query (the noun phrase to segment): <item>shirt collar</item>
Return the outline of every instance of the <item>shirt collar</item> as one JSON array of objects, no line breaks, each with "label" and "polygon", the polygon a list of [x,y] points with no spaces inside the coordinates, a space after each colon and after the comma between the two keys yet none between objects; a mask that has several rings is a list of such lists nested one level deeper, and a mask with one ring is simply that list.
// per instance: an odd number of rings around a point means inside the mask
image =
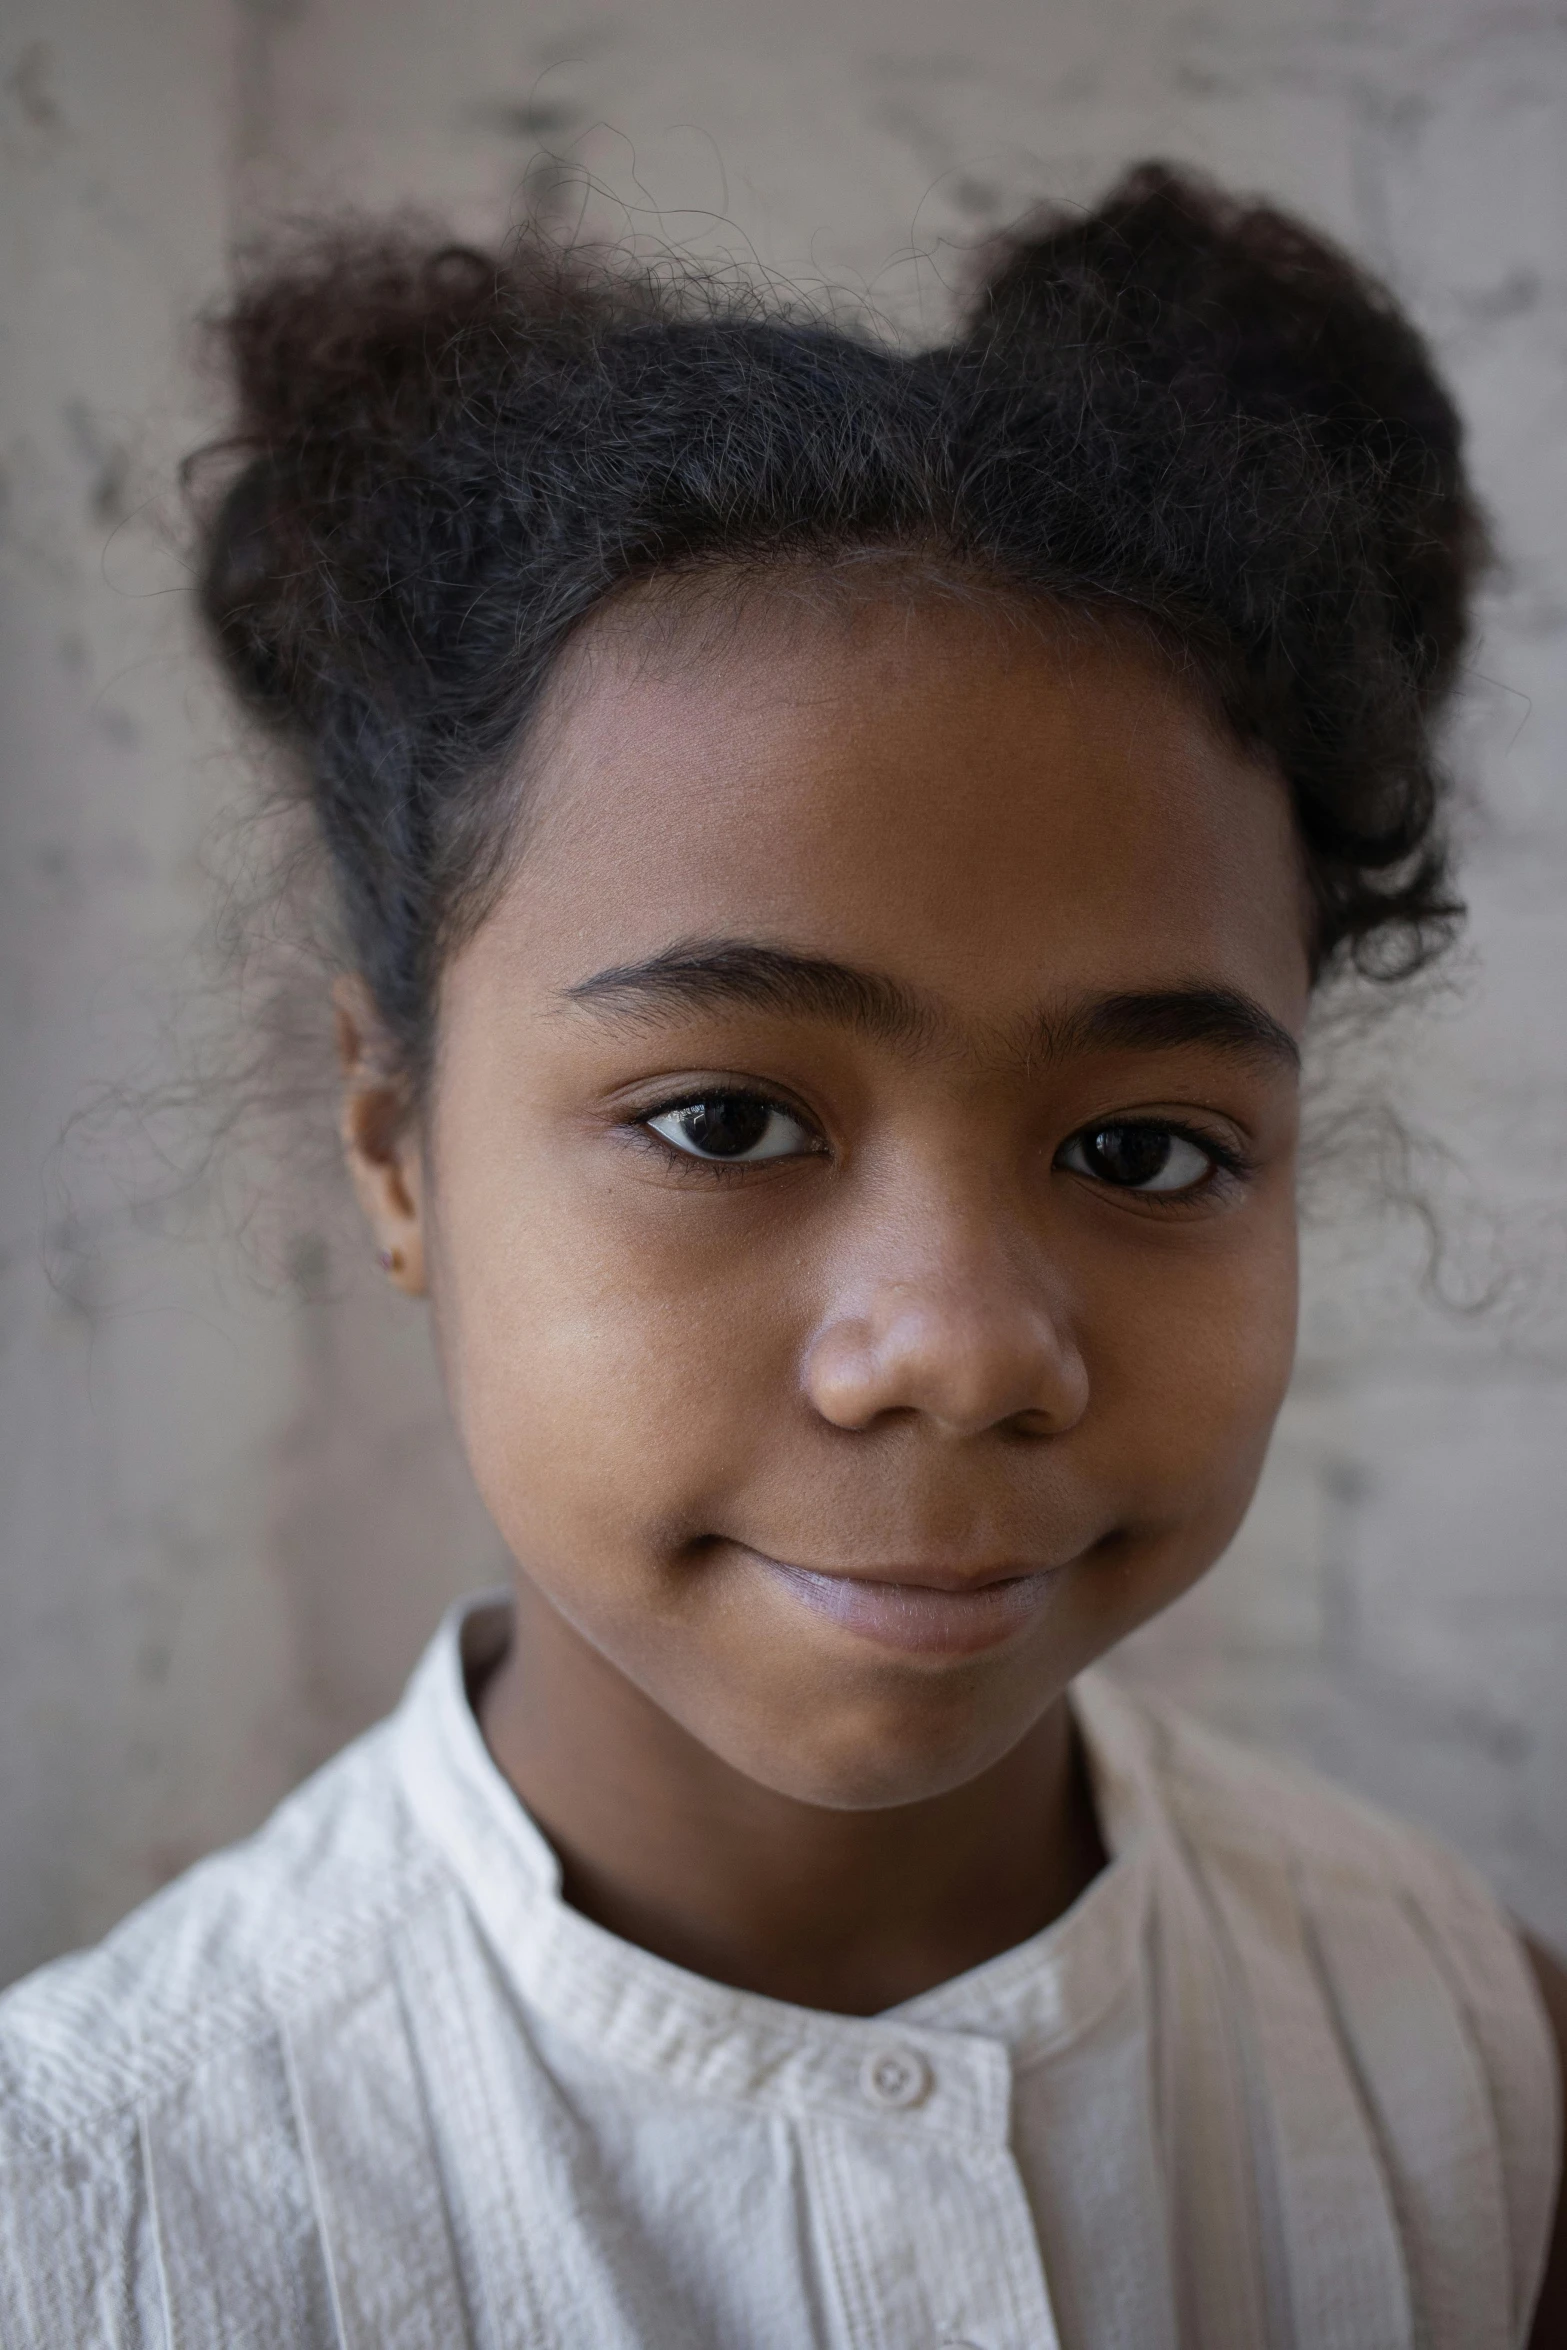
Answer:
[{"label": "shirt collar", "polygon": [[1110,1863],[1067,1913],[1030,1940],[880,2016],[860,2019],[805,2009],[709,1981],[618,1938],[565,1904],[557,1858],[489,1754],[469,1701],[467,1687],[503,1651],[510,1632],[510,1604],[503,1593],[489,1593],[452,1608],[412,1678],[395,1720],[394,1745],[404,1790],[424,1830],[441,1849],[515,1993],[562,2030],[614,2060],[700,2094],[751,2100],[796,2111],[849,2107],[862,2122],[869,2106],[900,2122],[999,2142],[1005,2138],[1010,2066],[1041,2060],[1079,2039],[1121,1994],[1139,1962],[1147,1900],[1148,1761],[1138,1708],[1095,1675],[1074,1684],[1072,1703],[1084,1737]]}]

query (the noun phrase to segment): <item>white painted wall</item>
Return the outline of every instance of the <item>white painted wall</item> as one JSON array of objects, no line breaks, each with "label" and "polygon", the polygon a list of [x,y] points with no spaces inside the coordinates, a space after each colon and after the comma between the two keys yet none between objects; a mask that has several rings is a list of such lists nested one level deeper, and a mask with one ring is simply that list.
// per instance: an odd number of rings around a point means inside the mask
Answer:
[{"label": "white painted wall", "polygon": [[341,1209],[301,1176],[270,1213],[290,1278],[258,1286],[206,1185],[152,1186],[149,1134],[122,1120],[59,1144],[68,1119],[110,1079],[147,1087],[176,1004],[188,1028],[216,1001],[195,946],[211,914],[214,829],[244,798],[249,768],[189,649],[171,468],[204,427],[185,327],[220,282],[231,238],[281,211],[416,201],[481,234],[509,217],[524,173],[557,206],[804,278],[848,282],[905,322],[937,324],[965,243],[1036,195],[1089,196],[1124,159],[1160,151],[1278,194],[1343,234],[1391,276],[1435,339],[1473,422],[1476,466],[1510,561],[1488,614],[1460,748],[1481,792],[1470,820],[1474,948],[1459,991],[1346,1071],[1399,1102],[1451,1155],[1427,1155],[1459,1282],[1500,1289],[1489,1312],[1462,1318],[1421,1300],[1416,1225],[1375,1209],[1352,1165],[1318,1178],[1302,1365],[1258,1506],[1229,1559],[1125,1660],[1221,1719],[1293,1747],[1458,1840],[1527,1917],[1567,1942],[1567,1073],[1567,572],[1559,537],[1567,502],[1567,33],[1544,12],[1480,0],[1224,0],[1199,12],[1164,0],[644,0],[623,15],[474,0],[10,0],[0,30],[0,466],[0,1978],[90,1934],[202,1849],[251,1825],[299,1773],[387,1702],[448,1594],[495,1576],[498,1554],[447,1437],[418,1313],[386,1297]]}]

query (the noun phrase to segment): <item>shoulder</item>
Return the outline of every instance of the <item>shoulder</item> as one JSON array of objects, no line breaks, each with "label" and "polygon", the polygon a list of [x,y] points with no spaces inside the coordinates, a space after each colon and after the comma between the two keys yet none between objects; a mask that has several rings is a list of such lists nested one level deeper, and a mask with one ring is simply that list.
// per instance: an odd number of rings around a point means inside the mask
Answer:
[{"label": "shoulder", "polygon": [[[1563,2181],[1559,2192],[1551,2244],[1530,2338],[1531,2350],[1549,2350],[1567,2340],[1567,2180]],[[1552,2030],[1564,2103],[1567,2103],[1567,1969],[1554,1954],[1526,1936],[1525,1947]]]},{"label": "shoulder", "polygon": [[1385,2156],[1413,2174],[1437,2167],[1467,2179],[1471,2203],[1483,2176],[1493,2179],[1516,2304],[1526,2306],[1545,2257],[1560,2170],[1561,2099],[1550,2019],[1521,1936],[1477,1871],[1437,1838],[1368,1804],[1307,1769],[1247,1747],[1166,1705],[1094,1676],[1084,1712],[1091,1739],[1099,1728],[1116,1768],[1140,1779],[1144,1808],[1159,1820],[1175,1875],[1195,1892],[1252,2028],[1282,2049],[1275,2086],[1281,2096],[1299,2091],[1301,2051],[1310,2041],[1324,2064],[1337,2053],[1380,2122]]},{"label": "shoulder", "polygon": [[254,1836],[203,1861],[139,1908],[98,1945],[45,1966],[0,1997],[0,2171],[55,2157],[72,2141],[97,2142],[122,2112],[158,2099],[328,1993],[357,1954],[382,1939],[440,1865],[403,1800],[385,1724],[350,1747],[289,1797]]},{"label": "shoulder", "polygon": [[1094,1674],[1088,1694],[1090,1706],[1113,1731],[1119,1751],[1132,1753],[1163,1808],[1208,1860],[1265,1859],[1308,1875],[1319,1886],[1419,1904],[1461,1935],[1476,1934],[1505,1948],[1518,1981],[1526,1981],[1518,1936],[1479,1873],[1437,1837],[1388,1813],[1305,1766],[1218,1731],[1178,1708]]},{"label": "shoulder", "polygon": [[[51,2349],[89,2340],[124,2345],[169,2339],[168,2292],[194,2294],[192,2338],[237,2339],[212,2294],[232,2271],[280,2340],[325,2340],[313,2313],[328,2289],[309,2221],[294,2054],[374,1997],[390,1971],[391,1947],[443,1871],[403,1798],[389,1725],[381,1725],[305,1783],[252,1838],[201,1863],[135,1912],[98,1946],[48,1965],[0,1997],[0,2339]],[[221,2206],[248,2235],[244,2260],[227,2259],[212,2240],[211,2209]],[[170,2247],[206,2247],[183,2280],[169,2276]]]}]

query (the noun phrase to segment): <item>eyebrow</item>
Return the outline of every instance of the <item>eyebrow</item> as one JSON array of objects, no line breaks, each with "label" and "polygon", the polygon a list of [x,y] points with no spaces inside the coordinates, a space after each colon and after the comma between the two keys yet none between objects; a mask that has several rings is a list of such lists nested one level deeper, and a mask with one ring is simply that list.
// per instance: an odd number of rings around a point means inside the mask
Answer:
[{"label": "eyebrow", "polygon": [[1240,1056],[1277,1062],[1297,1072],[1301,1065],[1301,1050],[1290,1032],[1251,997],[1227,988],[1196,985],[1153,991],[1116,993],[1089,999],[1056,1016],[1047,1015],[1039,1024],[1039,1044],[1051,1058],[1086,1049],[1157,1050],[1204,1044]]},{"label": "eyebrow", "polygon": [[563,991],[568,1002],[594,1004],[635,1017],[657,1018],[661,1004],[678,1003],[700,1008],[728,1004],[809,1017],[854,1030],[876,1041],[915,1047],[932,1041],[940,1024],[933,1010],[911,989],[886,975],[862,971],[832,960],[744,940],[722,939],[682,942],[637,963],[607,967]]},{"label": "eyebrow", "polygon": [[[638,1021],[655,1021],[669,1005],[703,1009],[734,1005],[820,1020],[878,1041],[916,1050],[936,1044],[947,1024],[938,1007],[898,980],[825,958],[743,939],[681,941],[637,962],[608,967],[562,990],[565,1001]],[[1160,1051],[1198,1044],[1299,1069],[1301,1056],[1294,1037],[1253,998],[1225,987],[1198,984],[1154,990],[1111,992],[1044,1012],[1025,1026],[1031,1055],[1054,1060],[1088,1050]]]}]

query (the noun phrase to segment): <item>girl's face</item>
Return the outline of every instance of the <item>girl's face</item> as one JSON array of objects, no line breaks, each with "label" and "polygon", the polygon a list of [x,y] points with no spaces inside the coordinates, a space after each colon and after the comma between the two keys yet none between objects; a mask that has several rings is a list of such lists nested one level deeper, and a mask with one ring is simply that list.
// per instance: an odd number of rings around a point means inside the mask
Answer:
[{"label": "girl's face", "polygon": [[1080,1669],[1189,1585],[1227,1544],[1249,1501],[1292,1362],[1297,1052],[1308,992],[1304,882],[1285,795],[1137,645],[927,599],[811,610],[768,599],[743,612],[719,648],[640,635],[632,607],[597,627],[561,681],[541,744],[526,849],[499,906],[447,969],[429,1130],[401,1180],[361,1168],[386,1237],[431,1289],[457,1420],[482,1492],[526,1579],[579,1635],[704,1745],[757,1782],[821,1805],[901,1804],[960,1785],[1011,1749]]}]

